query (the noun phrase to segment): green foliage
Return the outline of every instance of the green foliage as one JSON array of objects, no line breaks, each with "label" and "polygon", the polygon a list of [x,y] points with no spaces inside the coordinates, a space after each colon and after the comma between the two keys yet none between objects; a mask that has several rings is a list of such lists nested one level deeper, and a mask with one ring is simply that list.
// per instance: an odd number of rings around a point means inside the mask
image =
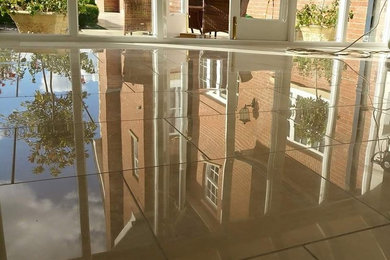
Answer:
[{"label": "green foliage", "polygon": [[293,61],[297,66],[300,75],[307,77],[311,77],[314,73],[318,73],[317,75],[320,77],[324,77],[330,84],[332,76],[333,60],[328,58],[316,58],[298,57],[294,57]]},{"label": "green foliage", "polygon": [[87,3],[84,14],[80,12],[79,17],[79,25],[81,28],[85,28],[87,26],[95,26],[98,22],[99,10],[97,6],[96,5],[88,4]]},{"label": "green foliage", "polygon": [[4,16],[0,15],[0,25],[14,25],[14,23],[12,19],[9,14],[5,13]]},{"label": "green foliage", "polygon": [[[35,75],[40,72],[43,72],[44,69],[58,75],[64,76],[70,79],[71,75],[70,68],[70,58],[68,54],[63,55],[49,54],[34,53],[31,57],[30,61],[26,63],[28,70],[32,76],[33,83],[35,80]],[[81,53],[80,58],[81,68],[87,72],[87,73],[91,74],[95,73],[95,69],[92,60],[89,59],[87,53]]]},{"label": "green foliage", "polygon": [[[339,1],[335,0],[330,6],[320,6],[313,3],[305,4],[303,8],[297,11],[297,25],[298,27],[302,26],[317,25],[325,27],[335,27],[337,22],[339,9]],[[354,15],[352,9],[349,13],[349,19],[353,19]]]},{"label": "green foliage", "polygon": [[[34,173],[39,174],[43,172],[46,168],[50,171],[51,175],[56,176],[61,173],[61,169],[74,164],[75,154],[73,121],[72,94],[73,93],[69,92],[63,95],[55,95],[53,91],[52,80],[53,74],[60,75],[70,78],[70,59],[69,54],[50,54],[34,53],[27,59],[20,54],[9,50],[2,50],[0,53],[0,68],[2,80],[14,80],[18,72],[20,77],[23,77],[24,72],[28,70],[32,76],[34,82],[36,73],[42,73],[45,83],[46,92],[35,91],[34,100],[24,102],[20,105],[23,109],[15,111],[7,117],[2,116],[5,128],[18,128],[18,138],[25,141],[29,145],[31,153],[28,159],[30,162],[35,164]],[[86,53],[80,53],[81,68],[88,73],[94,73],[95,71],[93,63]],[[89,143],[93,139],[96,126],[94,122],[84,122],[84,131],[85,143]],[[83,93],[82,100],[86,98],[86,93]],[[46,81],[46,75],[50,75],[48,78]]]},{"label": "green foliage", "polygon": [[[1,51],[0,49],[0,87],[2,87],[6,86],[5,81],[9,81],[11,85],[16,80],[18,76],[22,78],[26,69],[21,66],[20,61],[20,55],[17,53],[13,51]],[[1,88],[0,89],[0,95],[1,93]]]},{"label": "green foliage", "polygon": [[[30,162],[37,165],[32,171],[36,174],[41,174],[47,167],[51,175],[58,176],[63,168],[73,165],[76,155],[74,140],[74,136],[72,106],[72,91],[62,96],[57,96],[50,92],[43,93],[36,91],[33,101],[26,101],[20,105],[25,109],[21,111],[15,111],[7,117],[7,125],[23,129],[23,131],[18,131],[18,139],[23,140],[29,145],[31,153],[28,158]],[[84,122],[84,142],[89,144],[92,140],[96,126],[93,122]],[[87,93],[83,93],[83,100]],[[88,157],[86,151],[84,156]]]},{"label": "green foliage", "polygon": [[[0,0],[0,12],[3,17],[6,14],[14,13],[16,11],[26,11],[33,15],[37,13],[46,12],[51,12],[65,14],[67,13],[67,0]],[[87,1],[89,2],[89,0],[80,0],[78,1],[79,9],[79,13],[85,12],[85,6]]]},{"label": "green foliage", "polygon": [[[306,77],[313,77],[317,72],[318,77],[323,77],[329,82],[327,83],[331,83],[333,66],[333,60],[328,58],[318,58],[298,57],[294,57],[293,60],[297,67],[299,74]],[[343,69],[343,70],[347,70],[347,65],[344,64]]]},{"label": "green foliage", "polygon": [[296,137],[304,139],[307,139],[309,144],[320,143],[325,136],[326,128],[326,124],[328,113],[328,102],[324,101],[321,97],[315,99],[311,97],[305,98],[298,96],[295,106],[296,107],[295,128]]}]

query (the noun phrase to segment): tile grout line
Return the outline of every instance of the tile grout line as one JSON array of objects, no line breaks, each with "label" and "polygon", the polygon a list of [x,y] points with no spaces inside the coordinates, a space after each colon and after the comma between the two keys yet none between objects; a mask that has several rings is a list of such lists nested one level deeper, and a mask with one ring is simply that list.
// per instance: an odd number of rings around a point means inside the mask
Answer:
[{"label": "tile grout line", "polygon": [[[225,114],[221,113],[214,108],[208,104],[201,100],[199,100],[200,102],[214,111],[219,115],[223,115]],[[190,95],[192,95],[191,93]]]},{"label": "tile grout line", "polygon": [[132,94],[136,93],[134,89],[132,89],[130,85],[126,84],[128,83],[124,81],[121,82],[128,87],[132,92]]},{"label": "tile grout line", "polygon": [[241,259],[252,259],[256,257],[259,257],[268,255],[281,252],[284,251],[301,247],[305,247],[308,245],[333,239],[334,239],[345,236],[354,234],[356,233],[368,231],[372,229],[380,228],[388,226],[390,227],[390,223],[386,223],[386,224],[377,225],[372,227],[369,227],[358,230],[352,231],[345,233],[315,240],[308,242],[292,246],[287,247],[280,249],[267,252],[256,255],[250,256]]},{"label": "tile grout line", "polygon": [[169,259],[166,254],[165,251],[161,245],[156,235],[154,234],[153,229],[150,224],[139,203],[130,187],[127,182],[122,172],[121,176],[125,184],[133,199],[133,200],[136,204],[147,226],[152,234],[156,244],[160,250],[163,255],[163,256],[165,259]]},{"label": "tile grout line", "polygon": [[206,160],[202,160],[204,161],[208,161],[213,160],[215,159],[212,159],[196,145],[191,141],[193,140],[189,140],[189,138],[185,135],[172,124],[165,118],[164,117],[164,121],[165,121],[171,126],[182,136],[193,146],[201,153],[202,153],[204,157],[205,155]]},{"label": "tile grout line", "polygon": [[312,252],[306,247],[306,245],[301,246],[315,259],[318,260],[320,259]]}]

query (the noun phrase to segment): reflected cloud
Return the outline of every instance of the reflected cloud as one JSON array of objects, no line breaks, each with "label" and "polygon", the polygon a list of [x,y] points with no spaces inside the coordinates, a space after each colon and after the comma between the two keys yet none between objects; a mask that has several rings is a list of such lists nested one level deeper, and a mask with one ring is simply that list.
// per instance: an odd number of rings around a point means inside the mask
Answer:
[{"label": "reflected cloud", "polygon": [[[68,92],[72,90],[72,87],[71,82],[68,78],[58,75],[53,74],[53,90],[55,93],[59,93]],[[39,89],[43,92],[47,91],[46,90],[45,87],[45,83],[43,78],[42,76],[41,83]]]},{"label": "reflected cloud", "polygon": [[[9,259],[46,259],[71,258],[80,256],[81,252],[78,200],[75,192],[70,192],[58,201],[39,197],[27,184],[20,184],[9,189],[5,188],[0,190],[1,204],[2,213],[7,252]],[[96,237],[99,233],[100,240],[93,240],[92,248],[96,250],[101,251],[105,249],[104,232],[104,214],[97,196],[91,194],[90,207],[90,218],[96,221],[91,221],[91,235]]]}]

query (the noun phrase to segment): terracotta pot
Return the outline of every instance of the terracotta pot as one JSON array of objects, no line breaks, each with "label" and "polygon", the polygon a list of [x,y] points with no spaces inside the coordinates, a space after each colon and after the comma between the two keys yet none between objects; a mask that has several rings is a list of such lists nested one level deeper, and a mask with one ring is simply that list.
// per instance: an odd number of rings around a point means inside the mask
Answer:
[{"label": "terracotta pot", "polygon": [[32,15],[25,11],[19,11],[13,14],[9,14],[15,23],[20,33],[31,33],[54,34],[66,34],[68,31],[68,20],[66,14],[61,14],[49,12],[45,13],[40,13]]},{"label": "terracotta pot", "polygon": [[303,40],[306,41],[334,41],[335,39],[335,27],[329,27],[329,28],[316,25],[312,25],[308,26],[301,26],[300,29],[302,33]]}]

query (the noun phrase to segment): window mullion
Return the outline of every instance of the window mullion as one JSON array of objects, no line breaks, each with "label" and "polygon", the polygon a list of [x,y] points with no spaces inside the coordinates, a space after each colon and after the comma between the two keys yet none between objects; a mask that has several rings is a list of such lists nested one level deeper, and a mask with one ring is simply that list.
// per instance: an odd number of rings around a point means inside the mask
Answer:
[{"label": "window mullion", "polygon": [[78,22],[78,0],[69,0],[67,1],[68,9],[68,14],[69,34],[70,36],[77,37],[78,33],[78,27],[79,29]]},{"label": "window mullion", "polygon": [[350,4],[350,0],[345,0],[343,1],[339,1],[339,10],[337,23],[336,30],[336,42],[345,42],[346,40],[346,35],[348,23],[349,10]]}]

